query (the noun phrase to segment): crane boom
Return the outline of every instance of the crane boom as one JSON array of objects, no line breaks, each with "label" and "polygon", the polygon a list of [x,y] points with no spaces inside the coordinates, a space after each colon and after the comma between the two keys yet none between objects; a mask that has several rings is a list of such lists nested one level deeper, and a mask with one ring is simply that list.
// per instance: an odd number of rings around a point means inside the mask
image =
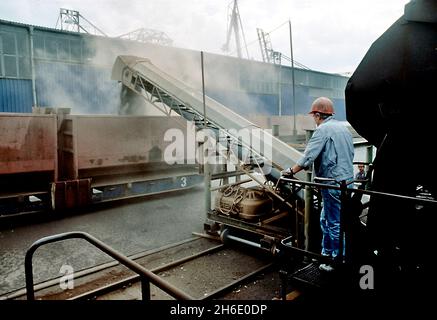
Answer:
[{"label": "crane boom", "polygon": [[227,31],[226,43],[222,46],[224,51],[229,51],[229,46],[231,38],[232,32],[234,30],[236,44],[237,56],[242,59],[242,48],[240,36],[240,28],[242,33],[246,54],[249,59],[249,55],[247,45],[241,20],[240,14],[239,13],[238,4],[237,0],[234,0],[232,12],[230,16],[230,19]]}]

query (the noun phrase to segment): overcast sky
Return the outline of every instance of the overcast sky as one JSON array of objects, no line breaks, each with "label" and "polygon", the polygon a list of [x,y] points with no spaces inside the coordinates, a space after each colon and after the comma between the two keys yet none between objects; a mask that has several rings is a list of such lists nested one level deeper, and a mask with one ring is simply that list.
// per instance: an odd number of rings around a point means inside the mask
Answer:
[{"label": "overcast sky", "polygon": [[[289,30],[287,20],[292,19],[294,59],[314,70],[339,73],[353,72],[373,42],[394,22],[403,14],[404,6],[410,0],[238,0],[239,10],[250,58],[260,60],[261,58],[256,28],[269,32],[273,49],[290,57]],[[165,32],[174,42],[174,46],[222,54],[236,55],[234,36],[231,40],[231,52],[227,53],[221,51],[226,38],[229,9],[233,1],[229,0],[0,0],[0,19],[50,27],[55,27],[60,7],[76,10],[110,36],[117,36],[141,28],[155,29]]]}]

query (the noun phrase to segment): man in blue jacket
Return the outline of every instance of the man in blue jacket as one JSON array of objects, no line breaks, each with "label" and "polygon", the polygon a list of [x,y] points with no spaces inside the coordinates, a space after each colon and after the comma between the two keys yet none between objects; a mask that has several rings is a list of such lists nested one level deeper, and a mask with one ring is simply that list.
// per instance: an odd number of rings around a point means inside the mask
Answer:
[{"label": "man in blue jacket", "polygon": [[[354,149],[352,135],[345,125],[333,118],[334,112],[333,104],[331,100],[324,97],[320,97],[314,101],[309,112],[313,117],[317,127],[307,145],[303,156],[293,167],[286,170],[282,173],[295,174],[304,169],[309,169],[314,162],[315,176],[336,180],[324,183],[338,186],[337,182],[345,180],[349,182],[353,180],[353,167]],[[323,188],[321,191],[323,203],[320,219],[322,234],[322,255],[329,256],[335,259],[339,253],[340,214],[341,206],[340,197],[341,193],[340,190],[328,189]],[[319,269],[329,272],[334,270],[333,266],[325,264],[321,264]]]}]

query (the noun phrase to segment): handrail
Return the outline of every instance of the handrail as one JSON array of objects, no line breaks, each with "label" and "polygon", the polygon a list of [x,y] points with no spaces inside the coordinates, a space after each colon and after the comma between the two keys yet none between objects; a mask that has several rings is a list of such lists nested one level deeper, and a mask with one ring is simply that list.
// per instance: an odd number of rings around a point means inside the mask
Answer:
[{"label": "handrail", "polygon": [[55,235],[42,238],[33,243],[26,253],[25,258],[25,275],[27,300],[35,300],[33,276],[33,266],[32,261],[33,255],[38,248],[47,244],[70,239],[84,239],[125,266],[139,275],[141,279],[142,299],[145,300],[150,300],[150,281],[159,288],[173,297],[182,300],[194,300],[191,296],[180,290],[134,261],[115,250],[96,238],[84,232],[74,231]]},{"label": "handrail", "polygon": [[[349,182],[345,181],[337,181],[333,179],[325,178],[315,178],[315,180],[326,182],[326,183],[309,182],[285,177],[279,177],[278,183],[281,181],[292,184],[294,188],[296,185],[322,189],[323,188],[337,190],[341,191],[341,197],[340,230],[339,234],[343,236],[344,228],[344,216],[343,212],[346,199],[348,193],[357,193],[362,195],[365,194],[370,196],[389,197],[400,200],[415,202],[424,205],[433,205],[437,206],[437,201],[432,199],[417,198],[415,197],[370,190],[349,188],[348,185],[358,180],[353,180]],[[288,237],[281,242],[283,248],[290,249],[294,251],[299,252],[304,255],[314,258],[320,258],[311,251],[294,248],[284,243],[290,239]],[[343,249],[344,241],[339,241],[339,254],[337,257],[337,261],[344,262],[343,257]],[[326,184],[329,182],[334,182],[339,185],[331,184]]]},{"label": "handrail", "polygon": [[[401,200],[406,200],[419,203],[437,205],[437,201],[436,200],[420,198],[409,196],[378,191],[372,190],[354,189],[350,188],[352,189],[347,189],[347,192],[352,192],[362,194],[385,197],[389,197]],[[337,190],[341,190],[344,189],[340,186],[332,185],[321,183],[310,182],[294,179],[280,177],[279,180],[298,185],[301,185],[313,187],[330,189]],[[354,180],[351,182],[359,182],[363,180]]]}]

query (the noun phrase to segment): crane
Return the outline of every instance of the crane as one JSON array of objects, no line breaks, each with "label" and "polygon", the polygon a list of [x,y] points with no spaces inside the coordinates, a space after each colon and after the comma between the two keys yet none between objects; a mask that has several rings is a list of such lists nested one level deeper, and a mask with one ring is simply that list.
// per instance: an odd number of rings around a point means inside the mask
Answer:
[{"label": "crane", "polygon": [[263,62],[278,64],[281,64],[281,58],[282,54],[280,52],[272,50],[272,46],[270,38],[270,34],[265,32],[260,28],[257,28],[258,39],[259,41],[262,56]]},{"label": "crane", "polygon": [[[233,3],[232,11],[230,15],[228,15],[228,19],[229,23],[228,23],[226,43],[222,46],[223,51],[229,52],[229,48],[231,39],[232,32],[234,32],[235,36],[236,48],[238,57],[242,59],[242,47],[240,35],[240,29],[243,40],[247,58],[249,58],[249,55],[246,41],[239,11],[238,6],[238,1],[234,0]],[[230,6],[231,8],[230,3],[229,8],[230,10]]]},{"label": "crane", "polygon": [[97,27],[91,22],[82,15],[81,15],[79,11],[69,9],[61,8],[55,28],[59,25],[61,30],[77,32],[83,32],[85,33],[99,35],[107,37],[107,34]]},{"label": "crane", "polygon": [[126,39],[136,41],[147,43],[151,43],[168,46],[172,46],[173,40],[167,36],[164,32],[157,30],[151,29],[141,28],[131,32],[118,36],[118,38]]}]

